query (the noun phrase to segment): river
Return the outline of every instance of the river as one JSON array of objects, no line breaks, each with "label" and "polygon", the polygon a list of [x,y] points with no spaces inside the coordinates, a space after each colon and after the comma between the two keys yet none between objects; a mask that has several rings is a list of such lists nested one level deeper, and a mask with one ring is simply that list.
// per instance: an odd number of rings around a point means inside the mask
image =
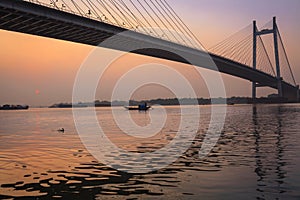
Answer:
[{"label": "river", "polygon": [[[178,157],[176,161],[161,169],[147,173],[132,174],[109,167],[91,155],[82,143],[76,130],[71,109],[37,108],[15,111],[0,111],[0,199],[26,199],[30,198],[47,199],[189,199],[300,199],[300,104],[284,104],[282,105],[238,105],[228,106],[223,130],[217,143],[210,153],[205,158],[199,158],[198,153],[207,130],[210,118],[211,106],[200,106],[201,124],[197,133],[187,151]],[[162,147],[172,141],[176,133],[180,118],[180,110],[178,106],[170,106],[164,108],[168,116],[165,127],[156,135],[148,139],[137,139],[133,141],[121,132],[114,122],[111,109],[118,109],[124,113],[130,112],[132,118],[139,126],[145,126],[150,122],[149,113],[134,111],[127,111],[123,108],[96,108],[96,113],[100,124],[109,137],[118,147],[134,152],[151,152]],[[62,126],[66,132],[57,132]],[[92,109],[90,108],[75,108],[79,109]],[[154,112],[155,108],[149,111]]]}]

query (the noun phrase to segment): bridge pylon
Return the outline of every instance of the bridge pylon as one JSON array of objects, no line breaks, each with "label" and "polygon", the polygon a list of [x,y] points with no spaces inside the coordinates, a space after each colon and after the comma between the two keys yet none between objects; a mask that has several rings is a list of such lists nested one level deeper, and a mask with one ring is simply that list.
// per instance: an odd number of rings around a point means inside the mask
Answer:
[{"label": "bridge pylon", "polygon": [[[256,23],[256,21],[253,21],[253,68],[256,69],[257,67],[257,37],[261,36],[262,35],[267,35],[271,34],[273,35],[274,43],[274,50],[276,69],[277,86],[278,92],[278,97],[282,98],[284,95],[283,96],[282,80],[280,66],[279,54],[278,45],[278,30],[276,21],[276,17],[273,17],[273,28],[271,29],[264,29],[260,31],[258,29]],[[256,99],[256,88],[261,86],[255,82],[252,82],[252,98],[255,99]]]}]

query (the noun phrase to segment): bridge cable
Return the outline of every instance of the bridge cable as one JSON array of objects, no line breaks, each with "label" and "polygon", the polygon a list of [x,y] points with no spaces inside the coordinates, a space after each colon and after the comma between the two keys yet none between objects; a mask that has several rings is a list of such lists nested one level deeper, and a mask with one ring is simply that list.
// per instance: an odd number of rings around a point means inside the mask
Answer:
[{"label": "bridge cable", "polygon": [[236,54],[232,56],[234,60],[241,62],[239,63],[247,64],[249,67],[249,63],[247,63],[248,58],[252,56],[251,55],[249,52],[249,46],[251,45],[249,45],[252,40],[252,38],[250,34],[249,36],[245,38],[241,43],[240,41],[239,49],[237,49],[236,53],[233,54]]},{"label": "bridge cable", "polygon": [[62,6],[61,10],[63,11],[66,6],[68,8],[64,10],[68,11],[66,10],[69,9],[72,13],[72,9],[70,9],[69,5],[67,3],[66,4],[64,0],[60,0],[62,1],[62,5],[60,6]]},{"label": "bridge cable", "polygon": [[229,37],[223,41],[220,42],[216,45],[210,48],[209,47],[209,51],[211,51],[217,54],[223,55],[223,54],[227,53],[229,49],[231,49],[243,39],[249,35],[245,36],[244,35],[245,30],[247,30],[249,26],[246,27],[234,34]]},{"label": "bridge cable", "polygon": [[[127,15],[128,13],[128,16],[132,16],[131,17],[135,22],[136,20],[137,26],[135,27],[137,30],[138,32],[138,27],[141,27],[144,31],[146,33],[150,35],[151,35],[151,33],[149,34],[148,30],[144,27],[146,27],[144,23],[140,20],[139,19],[131,10],[127,5],[128,4],[125,4],[123,0],[119,0],[119,3],[123,6],[121,6],[120,7],[124,6],[122,7],[126,8],[124,9]],[[128,10],[129,12],[129,13],[127,12]]]},{"label": "bridge cable", "polygon": [[286,60],[289,70],[291,74],[294,85],[296,85],[296,83],[291,67],[287,54],[282,38],[279,30],[277,26],[275,27],[279,37],[281,46],[282,46],[284,56]]},{"label": "bridge cable", "polygon": [[272,74],[268,69],[267,67],[266,69],[265,63],[266,61],[263,55],[264,55],[263,51],[263,47],[260,45],[259,44],[257,51],[258,49],[257,54],[257,69],[263,72],[268,74]]},{"label": "bridge cable", "polygon": [[[249,25],[243,28],[239,31],[234,34],[233,34],[226,39],[209,48],[209,51],[218,52],[220,50],[225,48],[225,46],[228,46],[234,44],[234,42],[236,42],[240,40],[239,38],[244,38],[244,32],[249,32],[250,30],[251,25]],[[250,29],[249,30],[249,31],[246,30]]]},{"label": "bridge cable", "polygon": [[246,64],[249,66],[251,65],[245,61],[252,56],[251,55],[249,52],[250,52],[248,48],[247,47],[249,46],[249,42],[251,42],[251,37],[247,37],[241,44],[239,47],[238,51],[234,51],[234,54],[236,55],[232,55],[233,60],[235,60],[241,63]]},{"label": "bridge cable", "polygon": [[[118,26],[122,26],[121,25],[119,22],[110,11],[106,6],[105,2],[104,4],[102,0],[96,0],[99,5],[103,8],[104,8],[104,9],[113,19]],[[104,18],[107,19],[107,18],[104,14]]]},{"label": "bridge cable", "polygon": [[129,0],[130,2],[133,6],[138,12],[149,26],[153,32],[154,33],[155,33],[158,38],[162,38],[161,37],[152,26],[151,24],[147,19],[142,13],[138,7],[131,1],[133,0]]},{"label": "bridge cable", "polygon": [[[176,35],[172,32],[174,31],[172,31],[173,30],[175,30],[174,26],[170,22],[165,15],[159,8],[152,0],[150,0],[151,3],[156,9],[163,18],[170,26],[172,30],[169,30],[169,31],[177,41],[180,44],[182,44],[186,46],[189,46],[181,36],[182,35],[174,36]],[[163,23],[167,29],[169,29],[168,26],[164,23]],[[179,37],[182,41],[182,42],[177,38],[178,36],[179,36]],[[163,22],[162,19],[161,21]]]},{"label": "bridge cable", "polygon": [[[118,9],[118,7],[116,11],[110,4],[112,4],[114,6],[111,1],[109,5],[109,3],[108,0],[106,0],[102,1],[106,4],[106,8],[107,7],[113,11],[116,15],[118,18],[118,19],[122,21],[122,24],[120,21],[119,26],[119,27],[123,27],[127,24],[124,23],[126,22],[128,23],[126,19],[126,17],[124,21],[124,18],[121,16],[122,14],[120,11],[121,15],[119,14]],[[115,18],[117,19],[116,16]]]},{"label": "bridge cable", "polygon": [[79,15],[80,14],[81,16],[85,16],[81,13],[83,12],[84,14],[84,11],[79,7],[81,6],[77,6],[79,5],[73,0],[71,0],[71,1],[77,10]]},{"label": "bridge cable", "polygon": [[237,57],[235,57],[239,55],[237,54],[241,51],[244,51],[244,44],[248,39],[248,37],[247,37],[243,39],[242,40],[237,42],[237,44],[236,44],[229,49],[226,49],[225,55],[227,55],[225,56],[234,60],[239,61]]},{"label": "bridge cable", "polygon": [[248,38],[248,36],[243,38],[242,38],[238,40],[236,40],[236,43],[229,44],[225,46],[221,49],[221,55],[229,57],[234,59],[235,58],[234,56],[236,51],[241,51],[239,50],[244,48],[243,45]]},{"label": "bridge cable", "polygon": [[85,16],[86,16],[90,17],[91,13],[91,10],[93,9],[89,8],[89,6],[84,2],[86,1],[81,0],[81,1],[86,8],[88,9],[88,13],[84,12]]},{"label": "bridge cable", "polygon": [[[158,23],[153,17],[143,4],[139,1],[141,0],[137,0],[137,1],[140,5],[145,11],[152,20],[160,30],[163,34],[164,35],[165,35],[168,40],[171,41],[171,39],[169,37],[164,31]],[[162,39],[162,35],[160,38]]]},{"label": "bridge cable", "polygon": [[163,2],[166,6],[166,7],[170,9],[175,16],[175,20],[177,16],[177,19],[180,21],[183,26],[184,27],[185,27],[190,36],[193,36],[190,38],[194,38],[197,41],[200,46],[200,47],[204,48],[204,47],[197,37],[196,37],[190,29],[183,21],[174,10],[170,5],[171,4],[168,4],[166,0],[162,0],[162,4]]},{"label": "bridge cable", "polygon": [[[189,37],[185,37],[185,39],[181,36],[182,33],[183,35],[184,29],[183,31],[179,24],[177,24],[167,11],[164,5],[161,4],[163,3],[159,0],[160,1],[156,0],[155,1],[159,6],[167,16],[170,20],[176,27],[179,30],[180,34],[178,32],[178,36],[179,34],[183,40],[184,42],[185,40],[186,38],[191,46],[192,44],[192,47],[197,48],[198,48],[196,44],[195,46],[190,39]],[[177,31],[177,30],[173,28],[173,29]]]},{"label": "bridge cable", "polygon": [[[201,44],[196,37],[192,37],[194,36],[184,27],[180,21],[182,20],[180,18],[176,13],[169,4],[166,3],[168,2],[160,1],[161,5],[165,8],[166,12],[167,13],[168,13],[170,17],[174,22],[174,20],[178,23],[174,23],[179,27],[182,27],[179,29],[184,30],[180,32],[187,34],[186,38],[187,37],[188,38],[192,45],[199,49],[203,49],[200,44]],[[197,41],[196,45],[194,44],[193,44],[192,40]],[[175,16],[177,15],[177,17]]]},{"label": "bridge cable", "polygon": [[[149,0],[144,0],[144,1],[146,4],[155,15],[160,21],[164,27],[168,30],[175,40],[175,42],[180,43],[180,42],[177,38],[173,33],[174,32],[169,31],[168,27],[165,23],[161,18],[155,11],[148,3],[147,1]],[[168,39],[171,41],[173,40]],[[156,7],[155,4],[154,6]]]},{"label": "bridge cable", "polygon": [[87,0],[87,4],[88,3],[90,7],[90,11],[93,12],[96,18],[101,20],[101,13],[100,11],[100,16],[97,11],[94,7],[95,7],[94,3],[90,0]]},{"label": "bridge cable", "polygon": [[275,74],[275,72],[269,56],[266,49],[265,45],[261,37],[262,36],[259,36],[259,40],[261,43],[263,50],[264,54],[265,53],[267,60],[266,60],[271,68],[271,69],[273,73],[274,76]]},{"label": "bridge cable", "polygon": [[133,22],[129,19],[130,18],[125,15],[128,13],[124,14],[124,10],[123,9],[117,2],[113,0],[109,0],[112,4],[121,14],[125,19],[128,24],[129,24],[129,28],[131,29],[135,29],[136,26],[134,22],[132,23]]},{"label": "bridge cable", "polygon": [[[113,7],[106,1],[108,0],[104,1],[109,8],[114,11],[114,12],[118,17],[120,19],[124,22],[122,23],[121,23],[120,27],[122,27],[126,26],[125,22],[129,24],[131,24],[127,21],[126,16],[124,21],[124,18],[123,18],[124,16],[117,6],[116,6],[109,0],[110,2],[117,10],[113,9]],[[122,18],[121,14],[122,15],[123,15],[123,16]]]},{"label": "bridge cable", "polygon": [[[89,0],[87,1],[94,6],[91,7],[95,7],[95,12],[97,12],[97,10],[100,14],[101,15],[98,14],[100,21],[103,22],[102,16],[104,16],[104,18],[106,18],[105,13],[99,9],[99,8],[93,1]],[[114,24],[111,20],[107,18],[107,21],[112,24]]]}]

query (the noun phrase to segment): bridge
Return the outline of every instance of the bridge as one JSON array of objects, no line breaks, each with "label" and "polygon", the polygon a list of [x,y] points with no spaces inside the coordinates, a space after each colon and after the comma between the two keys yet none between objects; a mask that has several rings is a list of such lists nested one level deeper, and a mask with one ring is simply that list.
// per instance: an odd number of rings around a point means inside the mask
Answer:
[{"label": "bridge", "polygon": [[[270,87],[278,90],[278,97],[289,102],[299,102],[299,87],[296,83],[287,56],[275,18],[272,21],[272,28],[266,28],[259,31],[254,20],[252,27],[252,33],[246,37],[241,37],[241,31],[236,35],[220,43],[211,49],[208,53],[202,49],[193,34],[165,0],[160,1],[154,0],[144,1],[144,5],[137,0],[138,7],[130,0],[131,7],[122,0],[96,1],[89,0],[83,1],[51,0],[46,2],[25,0],[0,0],[0,29],[79,43],[107,48],[123,51],[128,51],[135,49],[132,53],[154,57],[187,64],[191,63],[179,55],[184,55],[195,61],[194,65],[208,69],[221,71],[220,72],[248,80],[252,83],[252,93],[255,100],[257,87]],[[274,56],[275,60],[272,64],[268,51],[261,38],[265,34],[273,34]],[[187,37],[171,32],[164,31],[167,27],[186,33]],[[124,32],[117,38],[105,43],[107,39]],[[282,71],[288,72],[291,79],[282,76]],[[212,59],[217,67],[217,69],[208,61],[208,56]],[[153,29],[150,20],[156,26],[159,30]],[[148,20],[142,12],[141,9],[148,14]],[[285,61],[286,66],[283,71],[283,64],[281,60]],[[151,16],[150,10],[155,17]]]}]

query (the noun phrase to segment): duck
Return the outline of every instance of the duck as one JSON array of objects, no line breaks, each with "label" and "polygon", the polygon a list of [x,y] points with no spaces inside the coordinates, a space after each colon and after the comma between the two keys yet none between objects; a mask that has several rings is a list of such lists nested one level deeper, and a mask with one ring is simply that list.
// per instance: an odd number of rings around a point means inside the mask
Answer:
[{"label": "duck", "polygon": [[64,128],[61,128],[56,131],[64,133],[65,129],[64,131]]}]

